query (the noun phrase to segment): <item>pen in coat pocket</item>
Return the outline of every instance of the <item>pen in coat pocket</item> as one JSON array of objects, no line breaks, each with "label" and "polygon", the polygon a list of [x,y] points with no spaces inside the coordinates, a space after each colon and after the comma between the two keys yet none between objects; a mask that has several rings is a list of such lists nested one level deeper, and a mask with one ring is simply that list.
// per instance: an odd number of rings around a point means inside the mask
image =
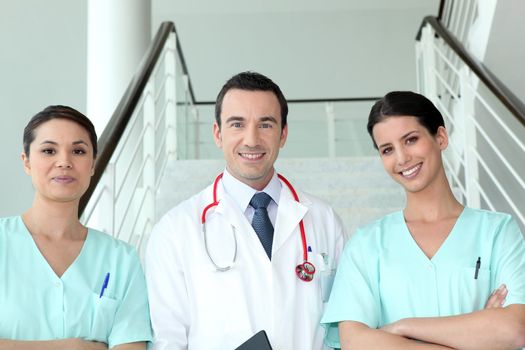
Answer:
[{"label": "pen in coat pocket", "polygon": [[103,295],[106,288],[107,288],[110,276],[110,275],[109,271],[106,275],[101,289],[99,298],[101,298]]}]

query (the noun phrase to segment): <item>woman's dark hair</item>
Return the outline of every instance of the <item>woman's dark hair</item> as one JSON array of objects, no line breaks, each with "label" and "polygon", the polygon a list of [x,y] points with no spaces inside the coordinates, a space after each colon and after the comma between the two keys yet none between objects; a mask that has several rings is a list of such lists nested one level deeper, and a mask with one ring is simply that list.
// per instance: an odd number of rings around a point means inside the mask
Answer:
[{"label": "woman's dark hair", "polygon": [[33,116],[24,129],[23,138],[23,146],[26,156],[29,156],[30,150],[30,144],[35,140],[35,131],[39,126],[48,121],[54,119],[64,119],[72,121],[83,127],[88,132],[93,149],[93,156],[96,157],[97,153],[97,137],[95,129],[92,123],[85,115],[70,107],[59,105],[53,105],[45,108],[45,109]]},{"label": "woman's dark hair", "polygon": [[217,125],[221,128],[221,121],[220,117],[222,109],[222,104],[224,97],[229,90],[233,89],[237,89],[251,91],[269,91],[273,92],[279,101],[281,112],[281,128],[285,127],[287,123],[287,119],[288,109],[287,102],[282,92],[277,84],[267,77],[259,73],[247,71],[249,72],[243,72],[236,75],[229,79],[222,88],[216,99],[215,110],[215,117]]},{"label": "woman's dark hair", "polygon": [[373,127],[378,123],[390,117],[401,116],[412,116],[417,118],[418,122],[428,130],[431,135],[436,135],[437,131],[440,126],[445,126],[443,118],[441,114],[431,101],[424,96],[410,91],[394,91],[387,94],[375,103],[371,109],[368,120],[367,127],[368,132],[372,139],[375,148],[377,149],[377,145],[373,137]]}]

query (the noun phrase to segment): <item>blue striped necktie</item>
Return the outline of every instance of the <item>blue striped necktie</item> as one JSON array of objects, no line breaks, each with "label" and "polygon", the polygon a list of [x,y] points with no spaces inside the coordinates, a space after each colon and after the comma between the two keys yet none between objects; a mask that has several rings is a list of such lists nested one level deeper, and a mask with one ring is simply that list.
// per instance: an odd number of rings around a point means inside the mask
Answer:
[{"label": "blue striped necktie", "polygon": [[271,260],[271,257],[274,229],[268,214],[267,207],[271,201],[271,197],[267,194],[263,192],[259,192],[254,195],[251,200],[250,204],[255,210],[254,215],[252,221],[252,226],[257,234],[270,260]]}]

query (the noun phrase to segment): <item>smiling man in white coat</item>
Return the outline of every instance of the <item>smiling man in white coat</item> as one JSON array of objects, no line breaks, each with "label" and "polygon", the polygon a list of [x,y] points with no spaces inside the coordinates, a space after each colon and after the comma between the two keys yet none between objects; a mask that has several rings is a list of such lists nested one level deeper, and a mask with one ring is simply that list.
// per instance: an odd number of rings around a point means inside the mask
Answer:
[{"label": "smiling man in white coat", "polygon": [[312,196],[295,190],[292,184],[274,170],[274,163],[287,138],[287,103],[279,87],[269,78],[255,72],[244,72],[234,76],[224,85],[217,98],[213,134],[216,145],[223,150],[227,168],[206,189],[180,204],[167,213],[155,227],[148,244],[145,263],[152,322],[155,335],[155,349],[190,349],[195,350],[234,349],[261,330],[265,330],[273,349],[323,349],[323,330],[319,323],[345,236],[340,220],[331,207]]}]

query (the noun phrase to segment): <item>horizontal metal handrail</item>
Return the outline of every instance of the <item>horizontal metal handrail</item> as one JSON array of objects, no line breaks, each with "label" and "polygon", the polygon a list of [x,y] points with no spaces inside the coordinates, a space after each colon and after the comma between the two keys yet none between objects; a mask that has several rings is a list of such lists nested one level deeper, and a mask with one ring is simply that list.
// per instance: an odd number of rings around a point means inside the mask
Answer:
[{"label": "horizontal metal handrail", "polygon": [[[167,166],[169,158],[175,154],[175,152],[167,152],[166,156],[164,160],[160,169],[160,172],[162,175],[167,167]],[[159,188],[161,181],[163,180],[162,177],[158,177],[156,181],[155,186],[157,188]]]},{"label": "horizontal metal handrail", "polygon": [[[143,196],[142,197],[139,205],[137,211],[139,213],[142,211],[144,204],[146,201],[146,199],[152,190],[151,187],[147,186],[143,192]],[[136,216],[130,229],[130,232],[134,232],[138,221],[141,217],[140,215],[136,215]]]},{"label": "horizontal metal handrail", "polygon": [[[457,128],[456,121],[454,121],[448,110],[443,105],[441,101],[442,100],[437,100],[437,106],[442,112],[444,116],[451,126]],[[449,146],[457,160],[459,161],[460,165],[465,166],[465,161],[461,155],[461,151],[458,146],[454,143],[450,141]]]},{"label": "horizontal metal handrail", "polygon": [[[122,145],[122,146],[118,153],[114,153],[114,159],[113,159],[115,163],[118,163],[124,151],[125,145],[127,145],[132,133],[127,133],[122,140],[122,137],[119,143]],[[138,109],[137,108],[136,112],[138,116],[138,112],[143,111],[143,107],[147,97],[149,97],[149,92],[142,96],[137,105]],[[130,121],[131,125],[128,125],[129,130],[133,130],[141,119],[139,117],[135,117]]]},{"label": "horizontal metal handrail", "polygon": [[435,75],[441,83],[447,90],[451,96],[456,96],[456,93],[455,93],[453,88],[448,84],[443,76],[438,72],[437,72],[435,68],[432,69],[432,70]]},{"label": "horizontal metal handrail", "polygon": [[[453,172],[450,172],[450,174],[453,178],[455,182],[455,185],[459,187],[461,191],[462,195],[464,195],[466,194],[466,190],[464,186],[460,180],[457,174]],[[443,160],[445,164],[448,169],[452,169],[452,167],[449,160],[447,158],[443,158]]]},{"label": "horizontal metal handrail", "polygon": [[496,207],[495,206],[490,199],[490,198],[484,190],[479,182],[475,181],[477,182],[474,182],[478,191],[490,210],[493,211],[497,211]]},{"label": "horizontal metal handrail", "polygon": [[[125,223],[125,219],[127,216],[131,207],[133,200],[134,196],[138,192],[134,191],[131,196],[130,200],[126,204],[124,212],[123,212],[121,221],[116,233],[116,237],[118,238],[122,229],[122,228]],[[146,165],[151,159],[152,158],[148,155],[143,161],[134,182],[132,187],[130,188],[138,188],[138,184],[142,176],[143,171]]]},{"label": "horizontal metal handrail", "polygon": [[514,211],[516,216],[522,221],[520,222],[525,222],[525,217],[521,213],[519,209],[503,186],[498,180],[497,178],[476,149],[472,148],[473,153],[475,154],[478,161],[482,166],[489,176],[492,181],[496,186],[496,187],[507,203]]},{"label": "horizontal metal handrail", "polygon": [[[162,135],[159,144],[164,144],[166,140],[168,133],[173,129],[169,128],[166,128],[166,131],[162,133]],[[164,153],[158,152],[155,156],[155,158],[154,162],[156,163],[160,158],[163,154]]]},{"label": "horizontal metal handrail", "polygon": [[434,43],[433,42],[432,46],[437,54],[448,64],[448,68],[452,70],[452,72],[456,74],[457,75],[459,75],[459,72],[455,66],[455,65],[447,56],[446,58],[446,54],[442,52],[442,50]]},{"label": "horizontal metal handrail", "polygon": [[499,116],[495,111],[492,106],[490,106],[474,87],[469,83],[466,85],[472,90],[474,94],[481,103],[485,108],[494,118],[498,123],[512,139],[525,153],[525,145],[522,140],[520,140],[508,126],[503,122]]},{"label": "horizontal metal handrail", "polygon": [[89,218],[93,213],[97,205],[101,199],[103,194],[110,189],[109,188],[108,186],[103,186],[100,190],[97,196],[94,201],[92,201],[91,209],[89,210],[85,216]]},{"label": "horizontal metal handrail", "polygon": [[[122,175],[122,179],[127,179],[132,169],[135,160],[143,146],[143,141],[140,141],[134,145],[132,156],[129,161],[123,176]],[[117,201],[120,197],[120,195],[125,185],[125,181],[122,181],[121,185],[117,189],[115,197],[115,201]],[[151,124],[147,123],[141,131],[140,135],[139,135],[138,139],[142,140],[144,136],[144,135],[151,126]]]},{"label": "horizontal metal handrail", "polygon": [[503,154],[493,141],[487,134],[480,125],[475,119],[476,118],[471,118],[471,120],[476,127],[477,130],[494,152],[499,158],[514,177],[519,184],[525,189],[525,182],[514,168],[511,163]]},{"label": "horizontal metal handrail", "polygon": [[154,129],[156,133],[158,131],[160,126],[163,121],[165,122],[166,116],[165,117],[166,110],[169,105],[173,103],[173,100],[169,99],[171,100],[168,100],[164,103],[160,112],[158,115],[164,117],[158,118],[158,119],[155,124],[155,128]]},{"label": "horizontal metal handrail", "polygon": [[145,233],[148,227],[148,226],[153,224],[152,220],[148,218],[144,223],[141,233],[139,237],[139,241],[136,243],[136,247],[139,248],[141,247],[143,240],[145,236]]},{"label": "horizontal metal handrail", "polygon": [[157,93],[155,94],[154,101],[157,102],[162,94],[163,94],[165,90],[164,89],[166,83],[170,78],[174,78],[174,76],[170,74],[166,74],[164,77],[162,82],[158,89]]}]

